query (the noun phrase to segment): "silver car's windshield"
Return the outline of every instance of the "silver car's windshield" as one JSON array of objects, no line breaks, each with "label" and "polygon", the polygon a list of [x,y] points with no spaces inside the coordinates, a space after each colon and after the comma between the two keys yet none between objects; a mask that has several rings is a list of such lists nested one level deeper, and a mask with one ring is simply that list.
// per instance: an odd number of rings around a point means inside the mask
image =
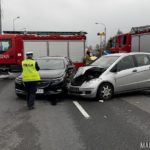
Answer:
[{"label": "silver car's windshield", "polygon": [[37,61],[40,68],[40,70],[54,70],[61,69],[65,69],[65,67],[64,60],[62,59],[39,59],[35,60]]},{"label": "silver car's windshield", "polygon": [[96,66],[102,68],[107,68],[113,64],[119,57],[120,56],[103,56],[101,57],[95,61],[91,64],[89,65],[92,66]]}]

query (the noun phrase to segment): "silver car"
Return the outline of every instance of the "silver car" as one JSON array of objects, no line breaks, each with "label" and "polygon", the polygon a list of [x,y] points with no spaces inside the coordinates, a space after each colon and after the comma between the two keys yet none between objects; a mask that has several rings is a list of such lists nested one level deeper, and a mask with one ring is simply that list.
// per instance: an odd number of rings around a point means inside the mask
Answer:
[{"label": "silver car", "polygon": [[69,85],[69,94],[74,95],[78,95],[89,98],[97,98],[105,100],[111,99],[114,94],[126,92],[142,90],[150,88],[150,53],[146,53],[138,52],[136,53],[123,53],[111,54],[103,56],[98,59],[88,66],[83,67],[79,68],[79,69],[73,79]]}]

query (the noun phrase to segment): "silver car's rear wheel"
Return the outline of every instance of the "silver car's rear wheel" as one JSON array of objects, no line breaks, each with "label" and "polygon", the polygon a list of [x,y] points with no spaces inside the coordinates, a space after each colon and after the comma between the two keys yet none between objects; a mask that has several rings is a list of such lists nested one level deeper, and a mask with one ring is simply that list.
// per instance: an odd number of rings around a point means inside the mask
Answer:
[{"label": "silver car's rear wheel", "polygon": [[113,94],[113,88],[111,84],[108,83],[104,83],[99,87],[97,95],[98,97],[99,98],[103,100],[108,100],[112,98]]}]

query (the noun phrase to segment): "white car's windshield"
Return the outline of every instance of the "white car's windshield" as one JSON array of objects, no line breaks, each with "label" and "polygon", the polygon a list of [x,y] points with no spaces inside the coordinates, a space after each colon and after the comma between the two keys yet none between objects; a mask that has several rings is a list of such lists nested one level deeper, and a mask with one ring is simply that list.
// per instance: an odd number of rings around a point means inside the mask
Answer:
[{"label": "white car's windshield", "polygon": [[64,60],[62,59],[38,59],[35,61],[37,61],[40,68],[40,70],[51,70],[64,69],[65,67]]},{"label": "white car's windshield", "polygon": [[103,56],[101,57],[89,65],[92,66],[96,66],[102,68],[107,68],[113,64],[119,57],[120,56]]}]

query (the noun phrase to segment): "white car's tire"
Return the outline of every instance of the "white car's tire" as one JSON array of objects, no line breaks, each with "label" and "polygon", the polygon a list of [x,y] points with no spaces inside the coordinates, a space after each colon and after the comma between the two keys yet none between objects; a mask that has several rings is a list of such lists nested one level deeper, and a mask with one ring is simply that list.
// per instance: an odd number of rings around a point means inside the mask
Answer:
[{"label": "white car's tire", "polygon": [[114,92],[113,87],[110,83],[104,83],[101,85],[100,86],[97,93],[97,97],[100,99],[104,100],[108,100],[112,98]]}]

